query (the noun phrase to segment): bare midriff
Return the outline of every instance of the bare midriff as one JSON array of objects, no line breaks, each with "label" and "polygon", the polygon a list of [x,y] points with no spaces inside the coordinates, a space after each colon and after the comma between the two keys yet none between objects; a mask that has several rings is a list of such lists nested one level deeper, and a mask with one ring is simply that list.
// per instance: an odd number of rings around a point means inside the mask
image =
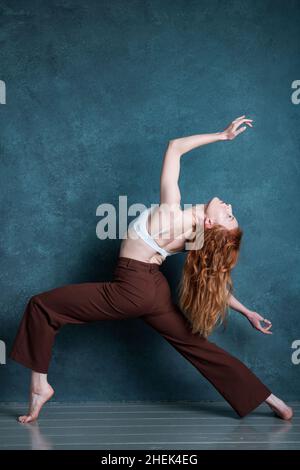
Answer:
[{"label": "bare midriff", "polygon": [[[149,235],[160,234],[152,237],[159,246],[171,253],[175,253],[184,251],[186,241],[194,234],[195,224],[203,221],[204,208],[204,204],[198,204],[182,211],[178,208],[167,213],[159,207],[154,209],[151,216],[148,216],[147,225]],[[161,265],[165,258],[163,255],[156,251],[143,240],[138,237],[133,227],[127,229],[120,247],[119,257],[126,257],[149,263],[153,263]]]}]

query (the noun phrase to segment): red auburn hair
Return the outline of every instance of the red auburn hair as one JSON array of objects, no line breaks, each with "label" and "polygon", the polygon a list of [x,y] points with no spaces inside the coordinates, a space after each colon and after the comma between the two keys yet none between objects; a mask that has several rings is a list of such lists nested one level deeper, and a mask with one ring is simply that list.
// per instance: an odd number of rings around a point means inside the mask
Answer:
[{"label": "red auburn hair", "polygon": [[186,258],[179,286],[179,305],[183,313],[191,324],[193,333],[199,333],[202,337],[207,337],[213,330],[217,326],[218,322],[223,323],[225,319],[228,308],[228,300],[233,289],[231,277],[231,271],[237,262],[243,232],[239,227],[229,230],[218,224],[216,224],[211,228],[204,230],[204,240],[202,248],[197,250],[190,250]]}]

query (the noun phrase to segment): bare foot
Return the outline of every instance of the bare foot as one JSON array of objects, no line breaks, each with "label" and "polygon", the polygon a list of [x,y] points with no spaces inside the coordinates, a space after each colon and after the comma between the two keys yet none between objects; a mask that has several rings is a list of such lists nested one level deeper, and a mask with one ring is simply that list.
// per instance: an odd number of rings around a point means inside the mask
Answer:
[{"label": "bare foot", "polygon": [[274,395],[272,394],[267,398],[266,402],[278,417],[285,420],[290,420],[293,416],[293,409],[287,405],[280,399]]},{"label": "bare foot", "polygon": [[32,390],[30,394],[30,401],[28,415],[19,416],[18,421],[21,423],[28,423],[33,421],[37,419],[39,414],[42,407],[53,395],[54,391],[50,384],[47,384],[42,387],[38,388]]}]

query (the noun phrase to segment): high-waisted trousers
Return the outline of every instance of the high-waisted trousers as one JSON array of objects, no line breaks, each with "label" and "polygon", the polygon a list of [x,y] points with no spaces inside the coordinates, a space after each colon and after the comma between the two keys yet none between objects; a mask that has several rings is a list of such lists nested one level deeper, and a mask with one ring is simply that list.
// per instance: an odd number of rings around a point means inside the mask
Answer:
[{"label": "high-waisted trousers", "polygon": [[169,285],[158,264],[148,263],[125,257],[119,257],[114,272],[113,280],[105,282],[88,282],[61,286],[32,296],[27,305],[22,319],[9,357],[26,367],[40,373],[48,373],[55,336],[64,324],[77,324],[105,320],[122,320],[130,318],[140,318],[161,335],[207,379],[231,406],[240,417],[245,416],[263,402],[272,392],[244,363],[198,333],[192,333],[190,324],[177,305],[173,302]]}]

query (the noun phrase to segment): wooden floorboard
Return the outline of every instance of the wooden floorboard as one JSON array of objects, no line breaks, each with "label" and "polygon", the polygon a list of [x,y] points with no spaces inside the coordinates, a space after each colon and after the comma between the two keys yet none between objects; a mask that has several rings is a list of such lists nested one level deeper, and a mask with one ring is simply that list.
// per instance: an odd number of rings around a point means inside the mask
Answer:
[{"label": "wooden floorboard", "polygon": [[292,422],[286,422],[276,417],[267,405],[263,404],[244,418],[240,419],[226,402],[99,402],[77,403],[59,403],[54,401],[46,404],[37,423],[23,425],[17,422],[17,416],[26,412],[28,406],[24,403],[0,403],[0,449],[63,449],[133,450],[138,449],[148,450],[179,449],[187,450],[218,449],[300,449],[300,402],[289,403],[294,409],[294,416]]}]

